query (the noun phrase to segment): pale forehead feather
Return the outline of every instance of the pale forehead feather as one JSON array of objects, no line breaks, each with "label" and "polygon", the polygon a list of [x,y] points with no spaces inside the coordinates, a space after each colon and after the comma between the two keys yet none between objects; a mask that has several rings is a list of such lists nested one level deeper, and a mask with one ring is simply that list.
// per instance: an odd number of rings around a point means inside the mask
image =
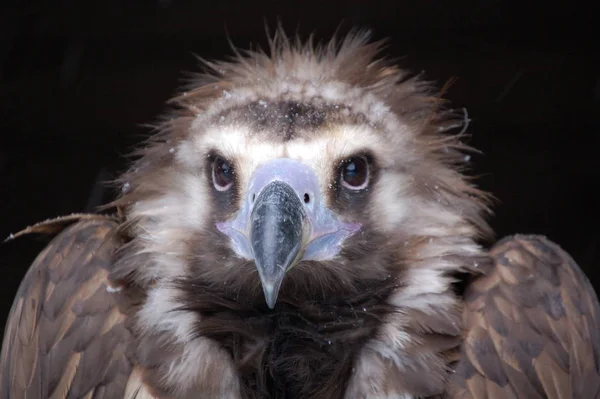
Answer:
[{"label": "pale forehead feather", "polygon": [[[287,100],[305,102],[318,98],[333,104],[340,103],[351,105],[355,112],[360,112],[389,125],[395,113],[411,112],[415,108],[432,108],[425,100],[409,106],[404,103],[407,97],[414,97],[415,93],[424,92],[425,83],[415,79],[407,79],[407,73],[388,61],[378,57],[382,42],[369,42],[368,32],[351,33],[339,41],[333,39],[324,45],[314,46],[310,41],[306,44],[288,39],[282,31],[278,31],[270,43],[270,55],[260,51],[247,51],[242,54],[237,53],[233,60],[218,62],[203,61],[211,70],[201,75],[189,86],[190,90],[172,100],[198,116],[211,117],[225,109],[260,100]],[[393,107],[391,115],[388,111]]]}]

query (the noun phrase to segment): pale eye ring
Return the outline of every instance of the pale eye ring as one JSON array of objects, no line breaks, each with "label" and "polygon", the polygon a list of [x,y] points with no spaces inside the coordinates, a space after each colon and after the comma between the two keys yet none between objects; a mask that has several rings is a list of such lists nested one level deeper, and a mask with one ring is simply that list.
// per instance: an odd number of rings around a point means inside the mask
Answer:
[{"label": "pale eye ring", "polygon": [[352,190],[360,190],[366,188],[369,183],[370,174],[369,163],[365,156],[356,156],[348,159],[342,163],[340,174],[341,176],[341,184],[345,187]]},{"label": "pale eye ring", "polygon": [[233,185],[235,172],[233,166],[228,161],[221,157],[217,156],[212,164],[212,178],[214,187],[219,191],[226,191]]}]

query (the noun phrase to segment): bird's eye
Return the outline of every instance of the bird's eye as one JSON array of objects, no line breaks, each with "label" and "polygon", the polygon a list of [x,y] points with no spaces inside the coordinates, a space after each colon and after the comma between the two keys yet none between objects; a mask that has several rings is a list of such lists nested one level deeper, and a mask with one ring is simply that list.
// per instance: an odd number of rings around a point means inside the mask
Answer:
[{"label": "bird's eye", "polygon": [[212,168],[212,175],[213,183],[215,188],[220,191],[224,191],[228,189],[232,186],[234,178],[234,169],[232,165],[224,159],[220,157],[216,157],[213,163]]},{"label": "bird's eye", "polygon": [[350,158],[343,163],[341,169],[341,182],[344,187],[354,190],[359,190],[364,188],[368,185],[369,179],[369,164],[365,156],[358,156]]}]

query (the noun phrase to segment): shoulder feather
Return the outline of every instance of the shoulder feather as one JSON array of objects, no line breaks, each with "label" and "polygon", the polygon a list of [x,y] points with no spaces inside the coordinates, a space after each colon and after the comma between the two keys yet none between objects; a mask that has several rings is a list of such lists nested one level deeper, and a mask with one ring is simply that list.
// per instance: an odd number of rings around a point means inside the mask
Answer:
[{"label": "shoulder feather", "polygon": [[119,293],[114,290],[108,278],[112,263],[112,255],[118,244],[117,223],[107,217],[78,215],[39,224],[25,230],[22,234],[33,232],[53,232],[62,230],[37,257],[29,269],[20,286],[8,317],[0,360],[0,396],[4,398],[55,398],[78,397],[111,398],[122,398],[132,366],[126,352],[131,337],[124,325],[125,317],[119,310],[117,303]]},{"label": "shoulder feather", "polygon": [[496,265],[489,274],[475,280],[467,289],[465,296],[464,322],[467,333],[462,349],[462,355],[453,374],[451,390],[453,398],[522,398],[575,399],[600,398],[600,306],[595,292],[585,274],[566,252],[546,238],[538,236],[515,236],[504,239],[490,250]]}]

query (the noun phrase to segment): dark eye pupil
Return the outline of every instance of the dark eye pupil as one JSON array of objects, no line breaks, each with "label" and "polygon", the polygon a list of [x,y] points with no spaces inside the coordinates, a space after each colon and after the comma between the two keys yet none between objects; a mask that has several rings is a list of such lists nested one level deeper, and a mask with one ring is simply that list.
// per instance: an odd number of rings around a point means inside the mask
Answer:
[{"label": "dark eye pupil", "polygon": [[225,159],[219,158],[214,161],[213,167],[213,180],[214,184],[217,189],[225,189],[229,187],[233,181],[234,173],[233,167]]},{"label": "dark eye pupil", "polygon": [[350,188],[356,189],[357,188],[363,188],[366,184],[368,177],[368,165],[366,159],[363,157],[358,157],[354,158],[351,158],[347,161],[345,163],[342,170],[342,177],[344,185]]},{"label": "dark eye pupil", "polygon": [[231,168],[229,164],[225,162],[222,162],[220,165],[221,173],[224,175],[229,175],[231,171]]}]

